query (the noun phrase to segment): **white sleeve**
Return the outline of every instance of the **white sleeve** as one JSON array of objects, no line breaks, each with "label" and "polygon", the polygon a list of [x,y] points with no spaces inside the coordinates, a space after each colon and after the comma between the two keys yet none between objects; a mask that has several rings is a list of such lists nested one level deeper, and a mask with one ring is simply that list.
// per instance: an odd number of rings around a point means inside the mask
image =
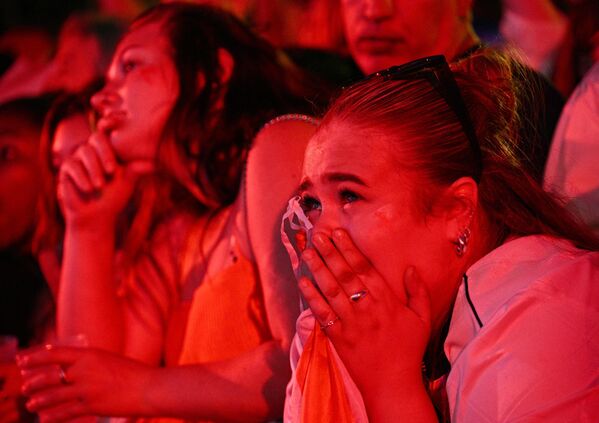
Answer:
[{"label": "white sleeve", "polygon": [[566,198],[569,202],[568,207],[579,214],[589,224],[599,230],[599,179],[597,166],[599,162],[599,64],[595,64],[577,88],[568,101],[561,115],[552,143],[545,171],[544,182],[544,188]]},{"label": "white sleeve", "polygon": [[534,288],[517,295],[500,309],[461,353],[452,367],[447,383],[447,390],[453,422],[598,422],[599,416],[599,264],[596,259],[577,263],[560,273],[559,279],[535,284]]}]

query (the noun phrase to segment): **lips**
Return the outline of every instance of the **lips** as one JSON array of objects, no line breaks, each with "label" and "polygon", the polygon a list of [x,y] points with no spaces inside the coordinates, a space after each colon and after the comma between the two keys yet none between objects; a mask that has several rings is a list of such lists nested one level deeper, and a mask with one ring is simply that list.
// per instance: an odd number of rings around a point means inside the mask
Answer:
[{"label": "lips", "polygon": [[402,42],[400,38],[392,37],[370,36],[362,36],[358,38],[356,45],[357,48],[360,52],[378,55],[382,54],[386,54],[394,50],[397,45]]},{"label": "lips", "polygon": [[123,123],[126,117],[126,112],[120,110],[116,111],[112,111],[104,112],[98,121],[98,130],[102,131],[107,133],[113,130],[119,126]]}]

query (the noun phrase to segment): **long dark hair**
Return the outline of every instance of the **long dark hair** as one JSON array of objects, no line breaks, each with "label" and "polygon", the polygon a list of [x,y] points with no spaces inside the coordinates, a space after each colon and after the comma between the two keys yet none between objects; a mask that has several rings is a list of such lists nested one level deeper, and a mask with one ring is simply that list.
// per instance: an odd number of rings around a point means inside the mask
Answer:
[{"label": "long dark hair", "polygon": [[[229,205],[237,195],[242,169],[253,138],[262,125],[277,115],[287,113],[309,113],[311,106],[307,99],[315,93],[315,87],[282,53],[254,34],[235,17],[227,12],[210,6],[181,3],[169,3],[156,6],[139,16],[132,25],[132,29],[150,22],[160,23],[172,47],[174,62],[178,71],[180,83],[180,95],[167,126],[174,132],[177,146],[186,158],[194,162],[193,179],[204,195],[218,205]],[[224,49],[230,54],[234,62],[232,74],[229,80],[223,83],[220,77],[219,49]],[[201,72],[204,80],[203,88],[198,87],[198,76]],[[224,105],[216,110],[215,104],[224,95]]]}]

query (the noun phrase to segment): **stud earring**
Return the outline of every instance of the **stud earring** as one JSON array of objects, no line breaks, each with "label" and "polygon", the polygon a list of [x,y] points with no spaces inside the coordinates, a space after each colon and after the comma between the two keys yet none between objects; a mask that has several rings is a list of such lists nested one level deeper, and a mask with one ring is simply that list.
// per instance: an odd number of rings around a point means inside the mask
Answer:
[{"label": "stud earring", "polygon": [[469,228],[465,228],[462,232],[458,237],[456,243],[456,254],[458,257],[462,257],[466,251],[468,245],[471,232]]}]

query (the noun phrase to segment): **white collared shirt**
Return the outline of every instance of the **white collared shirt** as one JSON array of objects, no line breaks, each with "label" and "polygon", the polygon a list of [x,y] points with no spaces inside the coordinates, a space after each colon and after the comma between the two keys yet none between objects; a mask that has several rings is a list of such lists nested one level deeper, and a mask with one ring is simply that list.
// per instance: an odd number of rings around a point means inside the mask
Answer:
[{"label": "white collared shirt", "polygon": [[470,297],[483,324],[481,329],[465,296],[464,283],[459,288],[445,345],[445,352],[451,364],[447,387],[452,422],[599,422],[599,253],[579,250],[566,241],[540,236],[527,236],[507,242],[474,264],[468,271]]}]

